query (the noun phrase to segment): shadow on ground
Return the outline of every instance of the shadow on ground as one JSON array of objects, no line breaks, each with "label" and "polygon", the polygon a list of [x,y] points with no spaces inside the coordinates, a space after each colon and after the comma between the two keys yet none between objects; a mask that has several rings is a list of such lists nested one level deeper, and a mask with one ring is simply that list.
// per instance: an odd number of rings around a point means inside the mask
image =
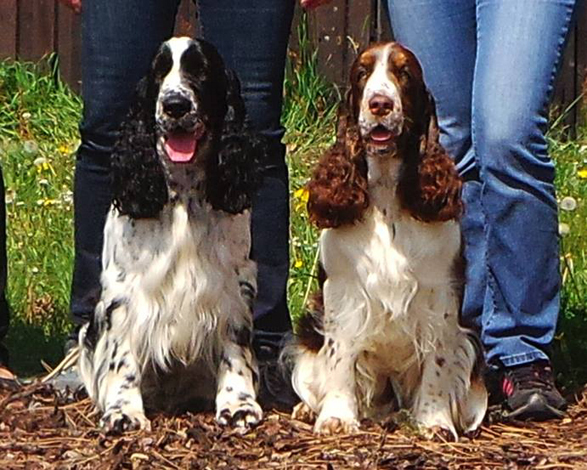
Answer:
[{"label": "shadow on ground", "polygon": [[10,366],[17,375],[24,378],[39,375],[46,372],[42,365],[41,361],[43,361],[52,367],[56,366],[63,357],[63,346],[66,335],[60,334],[51,336],[46,334],[41,327],[15,321],[11,323],[6,343],[10,353]]}]

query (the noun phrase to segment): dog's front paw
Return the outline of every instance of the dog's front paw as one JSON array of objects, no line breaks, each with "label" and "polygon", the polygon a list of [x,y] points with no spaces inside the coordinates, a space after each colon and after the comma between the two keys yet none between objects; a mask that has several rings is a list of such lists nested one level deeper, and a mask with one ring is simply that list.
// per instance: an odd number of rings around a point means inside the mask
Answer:
[{"label": "dog's front paw", "polygon": [[444,442],[449,441],[456,441],[458,437],[455,427],[447,412],[440,412],[436,413],[431,413],[415,414],[415,420],[418,425],[420,434],[425,438],[431,440]]},{"label": "dog's front paw", "polygon": [[119,434],[129,431],[140,430],[145,430],[149,431],[151,428],[150,421],[148,420],[143,412],[134,412],[124,411],[120,409],[113,409],[105,412],[100,422],[100,426],[105,432]]},{"label": "dog's front paw", "polygon": [[425,439],[437,442],[455,442],[458,440],[458,436],[454,430],[449,429],[449,427],[436,425],[434,426],[426,426],[420,425],[420,433]]},{"label": "dog's front paw", "polygon": [[314,433],[322,435],[353,434],[359,431],[359,423],[354,417],[337,417],[331,416],[325,417],[321,415],[317,420],[314,427]]},{"label": "dog's front paw", "polygon": [[316,419],[316,415],[312,409],[304,402],[300,402],[294,407],[291,415],[292,419],[301,421],[307,423],[314,423]]},{"label": "dog's front paw", "polygon": [[229,425],[240,428],[251,428],[259,424],[263,416],[262,410],[258,403],[251,397],[232,403],[227,403],[223,406],[217,407],[216,420],[220,425],[227,426]]}]

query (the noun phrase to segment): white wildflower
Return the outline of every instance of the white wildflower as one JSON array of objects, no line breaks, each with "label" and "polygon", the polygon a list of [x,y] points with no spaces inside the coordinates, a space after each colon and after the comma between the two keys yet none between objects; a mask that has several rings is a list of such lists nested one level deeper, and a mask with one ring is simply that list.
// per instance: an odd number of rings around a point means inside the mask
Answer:
[{"label": "white wildflower", "polygon": [[44,157],[39,157],[35,159],[33,163],[34,163],[35,166],[39,166],[39,167],[47,163],[47,159]]},{"label": "white wildflower", "polygon": [[37,143],[33,140],[28,140],[24,142],[23,147],[24,151],[30,155],[34,155],[38,153],[39,148]]},{"label": "white wildflower", "polygon": [[574,211],[577,207],[577,200],[570,196],[567,196],[562,199],[560,203],[560,207],[562,210],[569,211]]},{"label": "white wildflower", "polygon": [[560,236],[564,236],[563,237],[569,234],[570,230],[570,228],[568,224],[564,223],[560,223],[559,226],[559,232]]},{"label": "white wildflower", "polygon": [[61,200],[66,204],[71,204],[73,201],[73,192],[70,190],[65,190],[61,195]]}]

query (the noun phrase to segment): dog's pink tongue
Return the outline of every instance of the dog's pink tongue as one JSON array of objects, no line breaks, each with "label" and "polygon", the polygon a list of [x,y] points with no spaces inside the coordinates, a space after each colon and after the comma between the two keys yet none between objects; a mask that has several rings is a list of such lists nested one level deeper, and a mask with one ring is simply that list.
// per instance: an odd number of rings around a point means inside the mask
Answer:
[{"label": "dog's pink tongue", "polygon": [[165,143],[165,148],[168,156],[171,161],[180,163],[183,162],[188,162],[192,159],[196,152],[197,145],[197,141],[194,134],[182,133],[178,133],[176,134],[169,134]]},{"label": "dog's pink tongue", "polygon": [[390,131],[386,129],[382,128],[376,128],[371,132],[371,136],[372,140],[379,142],[383,142],[389,140],[393,137],[393,133]]}]

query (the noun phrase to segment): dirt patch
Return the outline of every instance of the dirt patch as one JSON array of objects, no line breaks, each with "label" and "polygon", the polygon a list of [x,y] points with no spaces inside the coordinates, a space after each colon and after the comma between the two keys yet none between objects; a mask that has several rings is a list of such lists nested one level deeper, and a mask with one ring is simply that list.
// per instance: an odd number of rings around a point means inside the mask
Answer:
[{"label": "dirt patch", "polygon": [[557,422],[524,424],[518,423],[497,423],[484,426],[475,437],[462,438],[459,442],[430,442],[416,435],[409,426],[392,419],[386,426],[363,422],[362,431],[356,435],[337,437],[318,437],[313,435],[310,425],[290,419],[286,414],[271,411],[260,426],[244,434],[218,426],[210,413],[176,417],[156,416],[153,420],[153,432],[136,432],[121,436],[104,435],[96,428],[97,418],[88,399],[63,397],[47,386],[33,385],[15,392],[0,389],[0,469],[273,469],[436,469],[587,469],[587,391],[570,409],[567,418]]}]

